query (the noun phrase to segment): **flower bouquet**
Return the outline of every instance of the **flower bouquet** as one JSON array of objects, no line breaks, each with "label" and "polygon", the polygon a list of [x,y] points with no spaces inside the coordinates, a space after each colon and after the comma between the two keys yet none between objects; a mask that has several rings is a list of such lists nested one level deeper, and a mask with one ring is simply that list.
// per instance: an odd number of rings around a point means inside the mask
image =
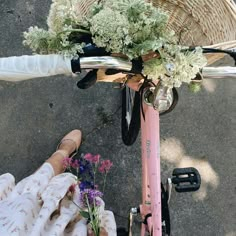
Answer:
[{"label": "flower bouquet", "polygon": [[169,17],[167,13],[144,0],[113,0],[95,1],[86,12],[82,11],[83,0],[53,0],[47,21],[48,25],[48,30],[41,29],[37,27],[30,27],[28,32],[24,32],[24,44],[30,47],[36,53],[44,54],[57,53],[64,55],[65,57],[76,58],[83,53],[86,45],[93,45],[99,48],[103,48],[107,52],[113,54],[122,54],[130,60],[149,55],[156,55],[143,62],[143,74],[148,75],[154,80],[160,80],[162,85],[171,88],[176,87],[180,87],[182,83],[190,84],[203,67],[207,64],[207,59],[203,56],[201,47],[196,47],[191,50],[178,44],[179,40],[175,33],[167,28],[168,19]]},{"label": "flower bouquet", "polygon": [[[107,175],[111,168],[113,164],[110,160],[101,160],[100,155],[93,155],[89,153],[80,158],[79,160],[74,160],[71,158],[63,158],[63,164],[64,168],[73,173],[77,175],[78,183],[69,187],[67,196],[78,206],[81,217],[87,219],[88,225],[88,230],[93,232],[93,236],[99,236],[101,231],[100,218],[100,213],[99,209],[102,204],[102,198],[104,194]],[[96,181],[96,177],[99,172],[103,176],[103,183],[102,192],[100,191]],[[73,201],[74,197],[73,196],[77,188],[79,188],[79,200]]]}]

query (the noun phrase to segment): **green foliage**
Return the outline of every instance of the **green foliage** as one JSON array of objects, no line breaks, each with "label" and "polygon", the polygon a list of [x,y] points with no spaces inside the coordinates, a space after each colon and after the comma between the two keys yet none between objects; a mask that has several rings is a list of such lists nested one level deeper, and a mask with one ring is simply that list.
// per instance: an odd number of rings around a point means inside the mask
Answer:
[{"label": "green foliage", "polygon": [[189,84],[189,88],[191,92],[196,93],[200,91],[201,89],[201,83],[197,82],[198,83],[192,82]]},{"label": "green foliage", "polygon": [[89,219],[90,215],[89,216],[89,212],[85,211],[80,211],[80,215],[86,219]]}]

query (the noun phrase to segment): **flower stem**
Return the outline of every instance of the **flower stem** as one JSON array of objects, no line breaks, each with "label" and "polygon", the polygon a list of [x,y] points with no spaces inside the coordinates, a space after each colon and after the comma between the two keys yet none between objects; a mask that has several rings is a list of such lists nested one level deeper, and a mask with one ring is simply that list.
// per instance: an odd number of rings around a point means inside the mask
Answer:
[{"label": "flower stem", "polygon": [[94,232],[95,236],[99,236],[99,230],[100,232],[98,215],[96,211],[95,199],[93,203],[94,205],[92,209],[91,206],[89,204],[88,198],[86,194],[86,201],[87,205],[90,218],[90,224],[92,228],[92,229]]},{"label": "flower stem", "polygon": [[104,177],[103,186],[103,195],[105,192],[105,185],[106,183],[107,171]]},{"label": "flower stem", "polygon": [[90,217],[91,225],[93,221],[92,211],[90,207],[87,195],[86,196],[86,201],[88,209],[88,212]]},{"label": "flower stem", "polygon": [[77,177],[79,180],[79,168],[77,166],[76,171]]},{"label": "flower stem", "polygon": [[72,203],[73,203],[78,207],[81,212],[83,210],[77,203],[72,200],[71,199]]},{"label": "flower stem", "polygon": [[94,187],[96,184],[96,172],[97,168],[96,163],[93,168],[93,172],[94,176],[93,175],[94,179],[93,178],[94,183],[93,181]]}]

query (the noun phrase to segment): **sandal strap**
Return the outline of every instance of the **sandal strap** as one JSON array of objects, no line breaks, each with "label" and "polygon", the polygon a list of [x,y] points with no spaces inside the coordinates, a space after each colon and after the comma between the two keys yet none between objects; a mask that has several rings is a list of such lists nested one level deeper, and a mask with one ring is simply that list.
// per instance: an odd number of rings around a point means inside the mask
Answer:
[{"label": "sandal strap", "polygon": [[73,142],[73,143],[75,147],[75,151],[70,154],[72,155],[68,156],[71,158],[75,156],[78,152],[78,147],[76,143],[73,139],[62,139],[58,145],[57,146],[56,150],[61,151],[57,149],[59,149],[61,144],[66,141],[70,141]]},{"label": "sandal strap", "polygon": [[62,150],[58,150],[56,151],[51,155],[60,154],[62,156],[64,157],[62,158],[65,158],[69,156],[66,154],[67,153]]}]

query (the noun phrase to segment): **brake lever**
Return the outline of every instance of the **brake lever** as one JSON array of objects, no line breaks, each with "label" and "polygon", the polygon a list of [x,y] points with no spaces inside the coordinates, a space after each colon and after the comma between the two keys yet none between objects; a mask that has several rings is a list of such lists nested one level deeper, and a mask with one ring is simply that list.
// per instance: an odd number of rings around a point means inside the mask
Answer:
[{"label": "brake lever", "polygon": [[94,69],[94,70],[88,72],[81,80],[77,82],[77,87],[81,89],[87,89],[94,85],[96,83],[97,79],[97,73],[98,69]]}]

